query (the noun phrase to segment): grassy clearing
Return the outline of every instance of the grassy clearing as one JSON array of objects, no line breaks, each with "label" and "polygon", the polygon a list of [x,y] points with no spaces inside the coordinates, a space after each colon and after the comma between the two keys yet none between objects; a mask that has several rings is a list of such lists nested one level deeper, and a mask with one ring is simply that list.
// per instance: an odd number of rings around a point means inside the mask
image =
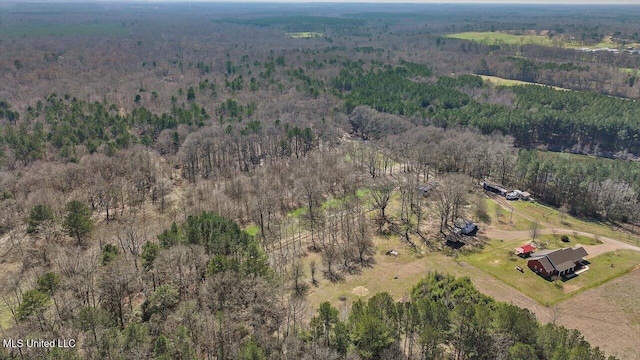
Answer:
[{"label": "grassy clearing", "polygon": [[490,45],[496,45],[500,44],[515,45],[533,44],[545,46],[572,48],[588,48],[593,49],[616,46],[611,41],[606,39],[600,43],[592,45],[585,45],[579,42],[575,41],[566,40],[558,36],[550,38],[546,36],[536,35],[517,35],[498,32],[465,32],[446,35],[445,37],[472,41]]},{"label": "grassy clearing", "polygon": [[569,242],[565,242],[561,241],[562,234],[546,234],[539,236],[536,240],[536,242],[542,245],[546,249],[555,249],[568,247],[572,247],[578,244],[583,245],[598,245],[603,243],[603,242],[594,238],[586,236],[578,235],[567,235]]},{"label": "grassy clearing", "polygon": [[[376,262],[372,267],[362,269],[359,274],[349,275],[342,282],[331,283],[319,276],[320,283],[318,287],[311,287],[309,294],[309,310],[312,316],[321,302],[328,301],[339,307],[350,304],[358,299],[365,300],[379,292],[389,292],[394,298],[399,300],[409,295],[410,290],[417,282],[425,277],[430,271],[436,271],[453,274],[457,276],[471,276],[469,272],[470,266],[463,267],[452,258],[439,253],[434,253],[423,256],[418,255],[407,247],[396,237],[385,238],[377,236],[374,240],[376,245],[377,253],[374,257]],[[316,253],[304,259],[307,264],[314,258],[319,265],[321,261]],[[357,295],[353,290],[358,287],[363,287],[369,291],[365,294]],[[399,252],[399,256],[388,256],[383,254],[392,248]],[[347,298],[344,303],[338,299],[343,296]],[[478,270],[479,276],[483,276],[482,272]],[[305,270],[308,271],[308,264]],[[393,278],[397,275],[397,279]]]},{"label": "grassy clearing", "polygon": [[322,37],[324,33],[316,32],[290,32],[292,33],[287,33],[287,34],[290,38],[303,39],[309,38]]},{"label": "grassy clearing", "polygon": [[[516,213],[511,214],[511,212],[500,205],[490,198],[486,198],[485,200],[487,204],[487,212],[491,219],[491,225],[495,228],[501,230],[516,230],[523,231],[531,229],[533,222]],[[539,224],[538,229],[542,229],[545,227]],[[496,211],[499,207],[500,211]]]},{"label": "grassy clearing", "polygon": [[515,80],[498,77],[495,76],[479,75],[483,80],[483,81],[491,83],[498,86],[511,86],[528,85],[545,86],[550,87],[557,90],[569,91],[569,89],[553,86],[549,86],[544,84]]},{"label": "grassy clearing", "polygon": [[[580,292],[600,285],[610,280],[629,272],[640,263],[640,254],[632,251],[621,251],[606,253],[590,259],[590,270],[572,279],[564,281],[549,282],[526,268],[527,260],[518,257],[513,254],[513,248],[514,242],[506,242],[498,240],[492,240],[487,248],[483,252],[465,257],[468,262],[532,298],[543,305],[552,305],[575,295]],[[525,269],[523,274],[514,268],[518,265]]]},{"label": "grassy clearing", "polygon": [[472,41],[490,45],[504,44],[513,45],[534,44],[548,46],[563,46],[566,42],[559,39],[551,39],[545,36],[531,35],[518,35],[496,32],[464,32],[462,33],[449,34],[446,37]]},{"label": "grassy clearing", "polygon": [[637,239],[630,237],[630,236],[612,228],[611,224],[605,223],[599,221],[593,220],[580,219],[566,214],[562,216],[560,211],[551,207],[537,203],[531,202],[515,201],[512,205],[516,211],[527,214],[527,216],[536,220],[542,223],[546,223],[558,228],[562,228],[586,232],[615,239],[633,244],[637,244]]}]

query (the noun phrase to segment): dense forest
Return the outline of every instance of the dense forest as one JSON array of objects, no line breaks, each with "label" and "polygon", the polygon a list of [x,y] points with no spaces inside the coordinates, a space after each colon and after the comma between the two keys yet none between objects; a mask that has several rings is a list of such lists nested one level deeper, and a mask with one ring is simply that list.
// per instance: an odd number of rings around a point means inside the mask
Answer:
[{"label": "dense forest", "polygon": [[[0,6],[0,332],[4,339],[76,339],[75,349],[0,347],[0,359],[607,359],[577,331],[481,293],[467,276],[458,278],[432,269],[400,299],[381,292],[360,300],[331,298],[312,309],[308,299],[321,283],[338,284],[376,267],[376,256],[395,238],[414,256],[445,254],[457,260],[460,254],[484,248],[488,239],[480,237],[461,250],[449,247],[454,221],[487,213],[479,181],[487,179],[530,192],[536,200],[569,214],[634,233],[640,214],[639,84],[636,79],[640,56],[633,52],[586,52],[562,46],[476,42],[448,37],[457,32],[549,33],[557,39],[577,39],[586,47],[608,39],[627,48],[639,41],[634,7],[612,7],[595,26],[592,8],[579,6],[567,8],[464,6],[452,11],[446,7],[325,5],[173,4],[23,4]],[[536,84],[493,83],[487,76]],[[435,189],[430,196],[415,191],[428,183]]]}]

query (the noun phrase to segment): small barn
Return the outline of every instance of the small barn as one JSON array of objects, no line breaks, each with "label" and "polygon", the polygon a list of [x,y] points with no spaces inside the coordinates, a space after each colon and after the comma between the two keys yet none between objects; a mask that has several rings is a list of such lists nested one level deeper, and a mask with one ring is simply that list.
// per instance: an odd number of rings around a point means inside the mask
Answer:
[{"label": "small barn", "polygon": [[558,276],[564,277],[574,273],[576,269],[582,267],[582,263],[588,254],[583,247],[577,247],[573,248],[567,248],[538,252],[528,260],[527,266],[533,271],[546,278],[550,278]]},{"label": "small barn", "polygon": [[536,247],[531,244],[526,244],[520,247],[516,248],[515,249],[515,254],[523,258],[530,257],[533,252],[535,252],[536,248]]}]

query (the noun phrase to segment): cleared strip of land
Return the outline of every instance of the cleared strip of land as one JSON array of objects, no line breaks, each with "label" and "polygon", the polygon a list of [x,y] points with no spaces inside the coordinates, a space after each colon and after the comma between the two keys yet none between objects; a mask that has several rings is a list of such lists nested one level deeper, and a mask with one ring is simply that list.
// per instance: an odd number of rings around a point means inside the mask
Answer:
[{"label": "cleared strip of land", "polygon": [[605,40],[599,43],[591,45],[586,45],[574,40],[567,40],[559,36],[550,37],[541,35],[520,35],[498,32],[464,32],[446,35],[445,37],[472,41],[490,45],[506,44],[509,45],[518,45],[533,44],[545,46],[570,48],[577,49],[583,48],[594,49],[609,47],[616,45],[611,43],[610,39],[605,38]]},{"label": "cleared strip of land", "polygon": [[478,75],[485,81],[500,86],[508,86],[529,85],[546,86],[557,90],[570,91],[569,89],[559,87],[555,86],[551,86],[539,83],[521,81],[519,80],[515,80],[498,77],[496,76]]}]

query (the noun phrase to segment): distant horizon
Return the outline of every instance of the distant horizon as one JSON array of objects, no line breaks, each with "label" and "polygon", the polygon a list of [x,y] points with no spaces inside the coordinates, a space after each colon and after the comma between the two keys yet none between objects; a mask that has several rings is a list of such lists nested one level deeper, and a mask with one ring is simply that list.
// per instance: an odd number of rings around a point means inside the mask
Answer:
[{"label": "distant horizon", "polygon": [[467,4],[472,5],[479,4],[520,5],[629,5],[638,5],[638,0],[532,0],[534,1],[526,0],[402,0],[398,1],[390,0],[351,0],[347,1],[337,0],[236,0],[13,0],[9,0],[4,4],[33,3],[31,4],[44,3],[147,3],[151,4],[156,3],[207,3],[240,4],[244,3],[269,4],[283,3],[294,4],[334,4],[338,3],[343,4],[396,4],[400,5],[405,4],[440,4],[444,5],[449,4],[463,5]]}]

